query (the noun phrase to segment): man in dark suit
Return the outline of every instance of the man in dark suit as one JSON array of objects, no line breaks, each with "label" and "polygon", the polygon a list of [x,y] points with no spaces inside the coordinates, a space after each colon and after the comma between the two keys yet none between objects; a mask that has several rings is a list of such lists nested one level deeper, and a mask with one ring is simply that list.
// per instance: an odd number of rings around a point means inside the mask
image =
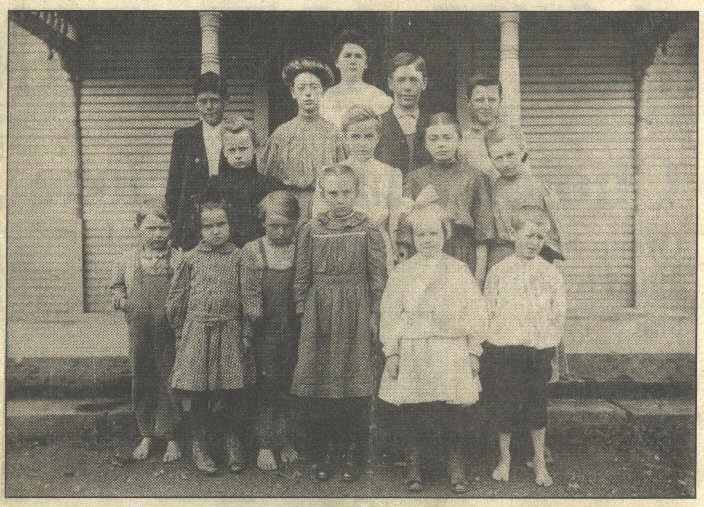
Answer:
[{"label": "man in dark suit", "polygon": [[188,251],[197,244],[200,238],[193,205],[193,197],[205,190],[209,177],[219,173],[220,167],[224,162],[221,137],[221,123],[227,99],[227,87],[225,81],[218,75],[212,72],[207,72],[197,77],[194,88],[195,104],[201,120],[192,126],[176,130],[173,137],[170,165],[165,196],[168,210],[173,226],[173,245]]},{"label": "man in dark suit", "polygon": [[404,176],[412,170],[431,163],[431,158],[425,147],[425,130],[430,116],[419,108],[420,97],[427,85],[426,66],[423,57],[410,53],[404,52],[396,55],[391,61],[388,71],[388,84],[394,99],[392,107],[380,116],[381,121],[380,138],[375,154],[377,159],[387,164],[400,169]]}]

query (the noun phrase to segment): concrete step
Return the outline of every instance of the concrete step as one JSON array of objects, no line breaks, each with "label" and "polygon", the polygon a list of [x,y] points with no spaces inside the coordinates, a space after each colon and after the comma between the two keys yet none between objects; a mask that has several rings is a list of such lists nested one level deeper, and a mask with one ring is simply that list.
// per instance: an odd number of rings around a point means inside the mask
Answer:
[{"label": "concrete step", "polygon": [[[130,403],[124,399],[98,398],[76,398],[72,399],[12,399],[7,401],[6,435],[9,440],[30,440],[80,438],[105,434],[129,434],[135,431],[134,420]],[[549,399],[548,422],[550,431],[565,432],[578,432],[590,427],[605,427],[617,430],[634,420],[658,422],[662,417],[674,417],[685,420],[694,420],[695,400],[679,399],[663,399],[623,400],[611,401],[600,399]]]}]

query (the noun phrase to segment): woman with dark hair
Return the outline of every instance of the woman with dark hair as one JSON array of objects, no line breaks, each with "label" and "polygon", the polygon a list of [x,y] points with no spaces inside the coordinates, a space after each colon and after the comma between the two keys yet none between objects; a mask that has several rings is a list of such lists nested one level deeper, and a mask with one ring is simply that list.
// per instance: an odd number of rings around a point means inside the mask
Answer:
[{"label": "woman with dark hair", "polygon": [[327,90],[324,95],[321,104],[321,114],[327,119],[339,127],[345,113],[352,105],[363,105],[371,109],[378,115],[382,114],[388,110],[393,100],[381,90],[374,86],[363,81],[364,73],[368,66],[367,62],[369,42],[365,36],[356,30],[348,29],[338,34],[332,42],[330,50],[331,58],[340,73],[340,82]]},{"label": "woman with dark hair", "polygon": [[295,59],[285,66],[282,73],[282,78],[291,91],[291,95],[298,105],[298,113],[296,117],[278,127],[271,136],[261,159],[260,172],[281,180],[300,202],[301,214],[304,219],[310,215],[310,206],[318,174],[324,167],[346,158],[343,139],[337,127],[320,115],[320,101],[325,90],[333,83],[334,77],[330,67],[313,58],[305,57]]}]

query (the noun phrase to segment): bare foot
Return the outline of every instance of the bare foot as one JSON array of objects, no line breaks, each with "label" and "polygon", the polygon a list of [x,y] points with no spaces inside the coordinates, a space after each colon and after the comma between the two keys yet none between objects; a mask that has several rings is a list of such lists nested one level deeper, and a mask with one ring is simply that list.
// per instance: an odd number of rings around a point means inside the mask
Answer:
[{"label": "bare foot", "polygon": [[277,469],[277,464],[273,452],[269,449],[260,449],[258,455],[257,461],[257,465],[260,469],[269,471]]},{"label": "bare foot", "polygon": [[151,448],[152,442],[152,437],[143,437],[143,438],[139,445],[134,449],[133,454],[133,458],[136,460],[145,460],[148,456]]},{"label": "bare foot", "polygon": [[546,467],[544,463],[540,464],[535,462],[535,469],[534,467],[535,476],[535,480],[536,484],[541,486],[548,487],[553,484],[553,480],[549,474]]},{"label": "bare foot", "polygon": [[173,440],[169,440],[163,457],[163,462],[171,462],[176,461],[180,459],[182,454],[180,446],[177,441]]},{"label": "bare foot", "polygon": [[498,481],[509,482],[510,460],[501,460],[497,466],[492,473],[493,479]]},{"label": "bare foot", "polygon": [[299,457],[297,452],[295,448],[290,444],[286,444],[283,448],[280,453],[281,461],[284,463],[291,463],[297,461]]}]

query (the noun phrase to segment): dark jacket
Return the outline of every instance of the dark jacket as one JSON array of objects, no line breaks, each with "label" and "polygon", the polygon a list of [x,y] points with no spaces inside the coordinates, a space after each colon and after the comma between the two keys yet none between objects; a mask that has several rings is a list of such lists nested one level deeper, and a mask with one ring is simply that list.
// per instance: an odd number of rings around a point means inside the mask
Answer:
[{"label": "dark jacket", "polygon": [[252,167],[244,169],[233,169],[226,163],[218,175],[213,177],[209,184],[216,188],[220,196],[228,205],[228,218],[231,240],[238,248],[242,248],[245,244],[265,235],[265,231],[259,215],[258,204],[270,192],[284,189],[282,182],[276,178],[264,175],[258,172],[255,159]]},{"label": "dark jacket", "polygon": [[429,115],[421,110],[419,116],[415,135],[413,167],[409,167],[409,148],[407,140],[395,115],[392,108],[380,116],[381,124],[379,141],[374,155],[378,160],[401,170],[404,176],[412,170],[428,165],[432,160],[425,147],[425,132],[429,119]]},{"label": "dark jacket", "polygon": [[[167,208],[173,227],[172,237],[174,246],[189,250],[197,245],[200,235],[191,222],[193,213],[192,197],[204,191],[209,177],[208,157],[206,153],[202,130],[202,124],[199,122],[192,126],[176,130],[173,139],[170,164],[165,197]],[[221,152],[219,170],[227,164]]]}]

